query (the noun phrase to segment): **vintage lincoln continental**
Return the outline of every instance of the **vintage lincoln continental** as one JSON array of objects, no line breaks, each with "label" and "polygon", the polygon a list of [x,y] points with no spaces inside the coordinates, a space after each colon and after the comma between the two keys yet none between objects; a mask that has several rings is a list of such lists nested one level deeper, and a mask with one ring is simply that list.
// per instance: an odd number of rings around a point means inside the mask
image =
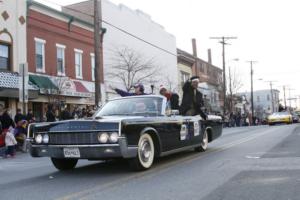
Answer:
[{"label": "vintage lincoln continental", "polygon": [[162,96],[152,95],[144,95],[119,98],[110,101],[97,111],[92,118],[88,119],[63,121],[50,123],[38,123],[30,125],[28,132],[28,136],[30,143],[30,152],[33,157],[50,157],[52,162],[57,169],[62,170],[72,169],[76,166],[78,159],[99,160],[118,158],[128,159],[130,166],[136,170],[145,170],[151,167],[155,158],[190,149],[194,149],[197,151],[206,151],[208,143],[222,135],[222,122],[220,117],[214,116],[208,116],[208,120],[204,120],[199,116],[183,116],[177,115],[175,111],[165,110],[168,108],[166,98]]}]

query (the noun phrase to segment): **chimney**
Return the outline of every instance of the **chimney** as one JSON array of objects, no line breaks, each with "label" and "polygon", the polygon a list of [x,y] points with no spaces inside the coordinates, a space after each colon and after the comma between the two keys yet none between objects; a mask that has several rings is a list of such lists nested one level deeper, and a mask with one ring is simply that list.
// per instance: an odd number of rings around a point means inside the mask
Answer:
[{"label": "chimney", "polygon": [[208,63],[211,64],[212,64],[211,50],[212,49],[208,49]]},{"label": "chimney", "polygon": [[197,49],[196,40],[194,37],[192,40],[193,56],[196,57],[197,57]]}]

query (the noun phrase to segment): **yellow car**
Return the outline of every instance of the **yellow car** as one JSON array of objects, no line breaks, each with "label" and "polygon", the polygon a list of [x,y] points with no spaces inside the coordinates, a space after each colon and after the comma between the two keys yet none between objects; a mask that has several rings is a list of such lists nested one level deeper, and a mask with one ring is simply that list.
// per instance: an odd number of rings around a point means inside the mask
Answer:
[{"label": "yellow car", "polygon": [[268,117],[268,124],[271,125],[277,124],[280,123],[291,124],[293,122],[292,115],[288,112],[276,112],[272,114]]}]

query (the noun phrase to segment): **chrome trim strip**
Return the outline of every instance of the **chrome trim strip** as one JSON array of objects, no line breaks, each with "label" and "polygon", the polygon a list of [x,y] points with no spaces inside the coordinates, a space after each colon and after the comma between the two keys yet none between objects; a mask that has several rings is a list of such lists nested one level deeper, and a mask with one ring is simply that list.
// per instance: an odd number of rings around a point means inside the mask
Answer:
[{"label": "chrome trim strip", "polygon": [[69,148],[67,147],[74,148],[79,147],[77,148],[84,147],[118,147],[121,145],[117,144],[102,144],[86,145],[44,145],[46,144],[39,145],[35,145],[35,144],[31,146],[33,147],[64,147]]},{"label": "chrome trim strip", "polygon": [[163,152],[159,155],[163,157],[164,156],[165,156],[176,153],[187,150],[197,147],[201,146],[199,145],[201,144],[195,144],[197,145],[193,145],[180,148],[164,152]]},{"label": "chrome trim strip", "polygon": [[118,131],[117,129],[113,129],[111,130],[75,130],[71,131],[69,130],[65,131],[67,130],[61,131],[51,131],[47,132],[51,134],[52,133],[75,133],[86,132],[90,133],[91,132],[118,132]]}]

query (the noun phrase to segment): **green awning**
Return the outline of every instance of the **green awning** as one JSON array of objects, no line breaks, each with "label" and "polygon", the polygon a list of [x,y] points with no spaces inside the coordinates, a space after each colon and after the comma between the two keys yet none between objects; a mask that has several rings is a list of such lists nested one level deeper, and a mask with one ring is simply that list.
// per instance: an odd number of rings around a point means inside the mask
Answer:
[{"label": "green awning", "polygon": [[29,77],[30,82],[31,82],[37,86],[39,87],[40,91],[48,90],[52,91],[53,90],[58,90],[58,87],[50,80],[51,79],[45,76],[34,75],[30,74]]}]

